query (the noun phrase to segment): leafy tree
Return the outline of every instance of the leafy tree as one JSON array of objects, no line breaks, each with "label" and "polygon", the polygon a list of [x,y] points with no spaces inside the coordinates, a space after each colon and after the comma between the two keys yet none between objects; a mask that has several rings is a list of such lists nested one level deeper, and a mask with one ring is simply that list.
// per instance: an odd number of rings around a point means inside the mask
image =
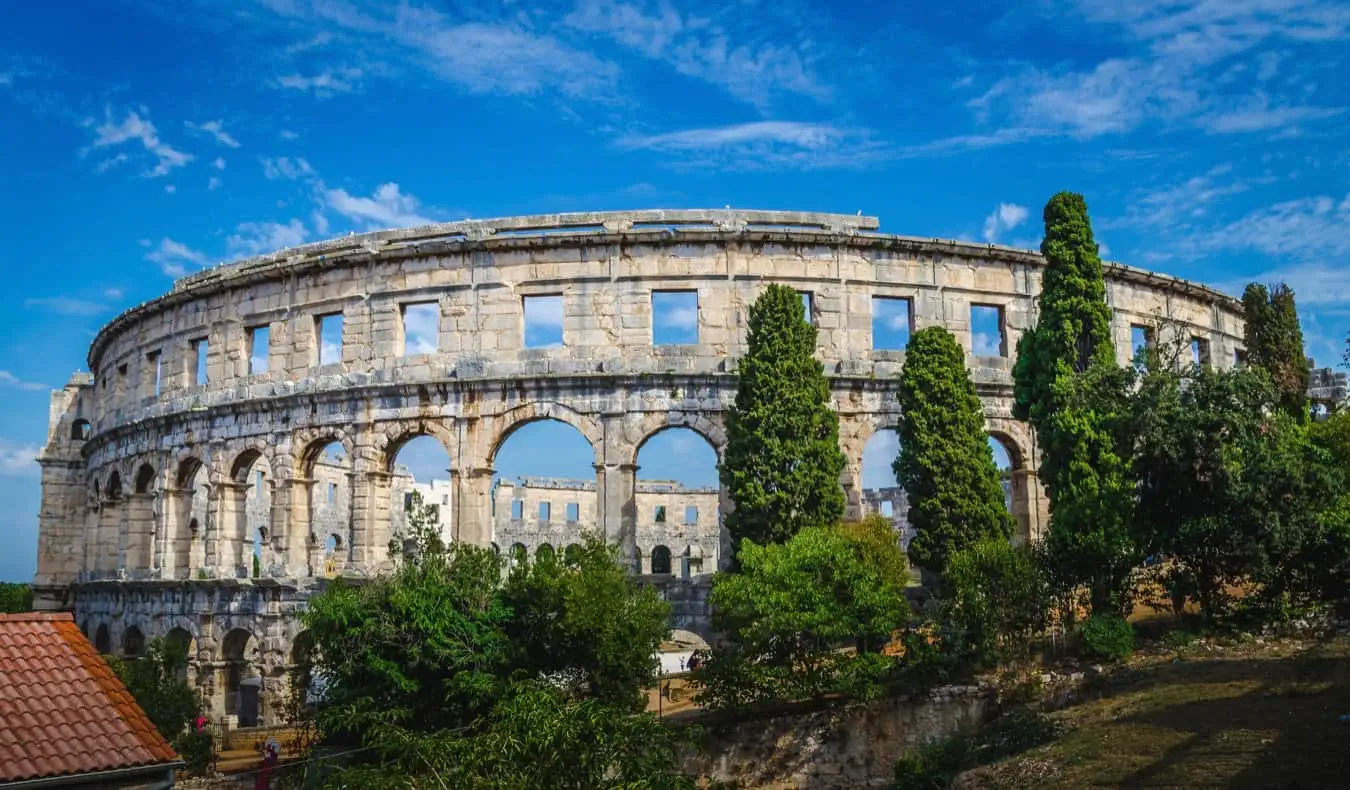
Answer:
[{"label": "leafy tree", "polygon": [[185,672],[188,665],[188,646],[155,637],[149,641],[143,654],[135,658],[108,656],[106,660],[159,732],[170,742],[178,741],[201,711],[201,701],[197,693],[188,683]]},{"label": "leafy tree", "polygon": [[1088,583],[1094,612],[1122,608],[1130,572],[1136,558],[1128,515],[1133,495],[1124,469],[1126,450],[1122,445],[1128,375],[1116,366],[1101,262],[1082,195],[1059,192],[1045,205],[1045,237],[1040,249],[1046,261],[1040,296],[1038,322],[1019,342],[1014,372],[1014,416],[1031,421],[1042,449],[1040,476],[1047,489],[1052,509],[1048,545],[1060,568],[1058,575]]},{"label": "leafy tree", "polygon": [[23,613],[32,611],[33,595],[31,586],[26,584],[0,582],[0,614]]},{"label": "leafy tree", "polygon": [[915,563],[938,574],[944,573],[950,556],[984,538],[1010,539],[1014,525],[1005,505],[1003,491],[984,427],[984,411],[966,367],[964,352],[950,332],[937,326],[918,330],[909,341],[898,393],[902,417],[899,425],[900,451],[893,468],[910,501],[909,524],[917,532],[909,545],[909,556]]},{"label": "leafy tree", "polygon": [[1269,288],[1257,283],[1251,283],[1245,289],[1242,300],[1244,310],[1247,363],[1262,370],[1269,376],[1277,391],[1279,405],[1299,422],[1306,422],[1308,415],[1306,399],[1310,376],[1293,290],[1282,283]]},{"label": "leafy tree", "polygon": [[856,526],[806,527],[783,544],[759,545],[747,540],[741,543],[741,572],[715,576],[711,598],[716,628],[726,636],[726,644],[713,652],[699,673],[701,703],[716,708],[739,707],[759,700],[808,698],[831,692],[846,692],[866,697],[877,692],[876,682],[894,662],[878,653],[910,614],[905,595],[908,573],[892,527],[882,519],[872,519]]},{"label": "leafy tree", "polygon": [[727,447],[719,475],[735,506],[725,523],[737,544],[744,538],[758,543],[783,542],[805,527],[832,525],[843,515],[845,502],[839,479],[846,463],[838,443],[838,418],[830,403],[830,387],[821,363],[814,358],[817,329],[804,319],[801,296],[787,285],[770,285],[750,307],[746,356],[739,361],[737,396],[727,415]]},{"label": "leafy tree", "polygon": [[948,595],[946,616],[959,627],[958,633],[966,643],[955,647],[958,652],[976,660],[1017,658],[1024,656],[1032,638],[1042,629],[1046,621],[1050,598],[1048,588],[1030,548],[1013,546],[1005,539],[984,539],[954,553],[950,560],[944,582]]}]

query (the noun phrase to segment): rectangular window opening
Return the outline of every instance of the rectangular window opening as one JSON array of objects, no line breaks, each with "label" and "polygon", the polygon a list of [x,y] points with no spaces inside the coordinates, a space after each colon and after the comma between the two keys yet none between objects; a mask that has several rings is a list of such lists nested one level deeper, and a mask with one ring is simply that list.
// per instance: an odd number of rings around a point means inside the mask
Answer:
[{"label": "rectangular window opening", "polygon": [[972,355],[987,357],[1004,357],[1009,356],[1003,307],[998,305],[971,304],[970,312]]},{"label": "rectangular window opening", "polygon": [[1210,344],[1207,339],[1199,337],[1192,337],[1191,342],[1191,355],[1193,364],[1202,367],[1207,367],[1211,364],[1210,348]]},{"label": "rectangular window opening", "polygon": [[801,297],[802,301],[805,321],[809,324],[814,324],[813,296],[812,292],[803,291],[799,293]]},{"label": "rectangular window opening", "polygon": [[330,506],[336,503],[336,497],[337,487],[336,483],[331,483],[328,485],[327,502]]},{"label": "rectangular window opening", "polygon": [[262,471],[257,471],[255,475],[255,488],[257,492],[261,492],[263,487],[264,476]]},{"label": "rectangular window opening", "polygon": [[411,512],[413,508],[413,492],[405,492],[404,497],[404,508],[405,512]]},{"label": "rectangular window opening", "polygon": [[193,355],[191,371],[192,378],[191,385],[196,386],[202,386],[207,384],[207,371],[208,341],[205,337],[191,341]]},{"label": "rectangular window opening", "polygon": [[686,525],[692,525],[697,523],[698,519],[698,507],[693,505],[688,505],[685,509],[684,521]]},{"label": "rectangular window opening", "polygon": [[663,505],[659,505],[655,507],[654,518],[655,523],[661,524],[666,522],[666,507]]},{"label": "rectangular window opening", "polygon": [[877,350],[905,350],[913,327],[912,299],[902,297],[887,297],[873,296],[872,301],[872,349]]},{"label": "rectangular window opening", "polygon": [[1152,327],[1140,325],[1131,325],[1131,347],[1132,359],[1138,364],[1142,364],[1140,357],[1141,352],[1146,352],[1152,350],[1154,346],[1154,336]]},{"label": "rectangular window opening", "polygon": [[881,515],[887,518],[893,517],[894,511],[894,506],[892,501],[887,500],[880,502],[879,511]]},{"label": "rectangular window opening", "polygon": [[162,355],[160,351],[155,351],[147,354],[147,367],[149,372],[151,383],[151,390],[154,397],[159,397],[161,393],[162,379]]},{"label": "rectangular window opening", "polygon": [[343,314],[335,313],[315,317],[315,332],[318,347],[316,355],[317,365],[322,366],[337,364],[342,361],[343,327]]},{"label": "rectangular window opening", "polygon": [[517,521],[523,520],[523,500],[511,500],[511,519]]},{"label": "rectangular window opening", "polygon": [[575,523],[579,521],[579,505],[576,503],[570,503],[566,505],[566,520],[570,523]]},{"label": "rectangular window opening", "polygon": [[540,521],[549,521],[551,517],[551,502],[544,501],[539,503],[538,514]]},{"label": "rectangular window opening", "polygon": [[696,291],[653,291],[651,298],[652,320],[652,345],[679,345],[698,344],[698,332],[699,310],[698,295]]},{"label": "rectangular window opening", "polygon": [[403,304],[401,308],[403,333],[403,356],[409,356],[437,353],[439,343],[439,331],[440,309],[438,302]]},{"label": "rectangular window opening", "polygon": [[248,339],[248,375],[256,375],[268,372],[270,355],[270,326],[258,326],[250,329]]},{"label": "rectangular window opening", "polygon": [[522,306],[524,326],[524,343],[526,348],[544,348],[559,347],[563,345],[563,297],[559,295],[522,296]]},{"label": "rectangular window opening", "polygon": [[1234,350],[1234,367],[1240,367],[1244,365],[1246,361],[1246,349],[1238,348]]}]

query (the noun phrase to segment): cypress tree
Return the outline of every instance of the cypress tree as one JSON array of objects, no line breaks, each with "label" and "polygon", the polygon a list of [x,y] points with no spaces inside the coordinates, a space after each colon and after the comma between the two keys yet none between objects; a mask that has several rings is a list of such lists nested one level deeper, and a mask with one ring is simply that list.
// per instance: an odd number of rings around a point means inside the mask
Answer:
[{"label": "cypress tree", "polygon": [[1304,351],[1303,338],[1298,316],[1294,291],[1282,282],[1270,289],[1252,282],[1246,288],[1242,298],[1245,322],[1245,340],[1248,364],[1264,371],[1276,388],[1280,407],[1301,423],[1308,418],[1307,391],[1310,381],[1310,373]]},{"label": "cypress tree", "polygon": [[1014,416],[1031,421],[1042,451],[1040,478],[1047,488],[1051,509],[1049,548],[1063,579],[1090,584],[1093,611],[1105,612],[1121,605],[1135,553],[1131,518],[1131,491],[1118,438],[1126,412],[1124,371],[1116,365],[1102,267],[1083,196],[1062,191],[1051,198],[1044,209],[1045,237],[1040,250],[1046,262],[1040,295],[1038,322],[1019,340],[1014,371]]},{"label": "cypress tree", "polygon": [[758,543],[783,542],[805,527],[832,525],[843,516],[845,501],[840,479],[845,463],[838,441],[838,418],[830,403],[830,387],[821,363],[814,358],[818,330],[805,319],[800,294],[786,285],[770,285],[750,307],[746,356],[739,362],[737,395],[727,417],[727,445],[719,475],[735,506],[725,523],[736,545],[746,538]]},{"label": "cypress tree", "polygon": [[933,326],[916,331],[909,342],[898,393],[902,414],[899,426],[900,452],[892,467],[910,502],[909,524],[917,533],[909,545],[909,557],[916,565],[942,575],[952,555],[986,538],[1010,539],[1014,527],[1005,505],[1003,491],[984,427],[984,410],[965,364],[965,354],[953,335],[942,327]]}]

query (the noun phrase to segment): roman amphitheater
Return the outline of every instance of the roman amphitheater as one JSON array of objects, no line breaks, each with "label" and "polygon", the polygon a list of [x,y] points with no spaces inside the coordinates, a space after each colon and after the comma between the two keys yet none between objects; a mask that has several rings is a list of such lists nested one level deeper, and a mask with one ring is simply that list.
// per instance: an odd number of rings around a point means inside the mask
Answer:
[{"label": "roman amphitheater", "polygon": [[[1010,504],[1023,540],[1037,538],[1047,523],[1046,499],[1036,477],[1037,447],[1027,426],[1011,418],[1011,349],[1034,318],[1043,262],[1038,253],[1004,247],[883,234],[875,217],[717,210],[547,215],[454,223],[353,235],[206,270],[179,280],[167,294],[128,310],[99,331],[88,353],[88,368],[51,396],[48,442],[43,450],[37,595],[46,608],[69,608],[101,651],[135,654],[153,636],[189,643],[193,674],[217,718],[241,726],[277,721],[292,671],[307,649],[296,613],[335,575],[362,577],[385,569],[412,490],[433,505],[444,536],[518,555],[565,549],[588,529],[616,543],[641,581],[658,586],[675,607],[674,626],[705,633],[707,578],[730,554],[720,523],[730,504],[722,493],[638,480],[638,451],[658,432],[682,427],[699,433],[720,457],[750,303],[770,281],[797,288],[819,333],[818,355],[831,379],[847,467],[842,479],[852,515],[893,506],[891,497],[862,489],[861,458],[867,439],[896,423],[895,381],[904,360],[902,338],[915,326],[945,325],[965,344],[970,372],[986,407],[988,432],[1006,448],[1011,466]],[[1234,299],[1199,285],[1117,264],[1105,266],[1120,361],[1154,327],[1189,333],[1196,356],[1226,367],[1240,354],[1241,313]],[[583,480],[495,478],[497,452],[517,428],[542,419],[567,423],[592,446],[594,474]],[[444,481],[414,480],[396,459],[407,441],[424,436],[441,443],[450,462]],[[655,307],[674,295],[692,308],[689,334],[677,343],[660,342]],[[531,300],[551,300],[561,311],[561,342],[532,343]],[[997,338],[976,343],[971,318],[975,313],[995,318]],[[413,316],[432,322],[431,334],[411,343]],[[321,344],[337,325],[341,340]]]}]

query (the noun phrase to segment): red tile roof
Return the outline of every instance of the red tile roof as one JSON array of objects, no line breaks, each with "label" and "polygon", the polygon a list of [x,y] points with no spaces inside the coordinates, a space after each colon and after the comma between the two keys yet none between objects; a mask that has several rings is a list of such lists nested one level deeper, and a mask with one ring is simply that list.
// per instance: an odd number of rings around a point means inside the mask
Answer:
[{"label": "red tile roof", "polygon": [[0,614],[0,783],[169,763],[179,760],[173,749],[146,716],[111,669],[76,626],[70,613]]}]

